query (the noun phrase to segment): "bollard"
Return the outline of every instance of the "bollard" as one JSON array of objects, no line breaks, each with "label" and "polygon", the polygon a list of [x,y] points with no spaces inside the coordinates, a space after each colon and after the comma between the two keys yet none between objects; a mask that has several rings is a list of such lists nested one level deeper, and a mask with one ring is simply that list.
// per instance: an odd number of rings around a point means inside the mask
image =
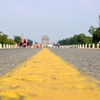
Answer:
[{"label": "bollard", "polygon": [[95,48],[95,44],[93,42],[92,48]]},{"label": "bollard", "polygon": [[85,48],[87,48],[87,44],[85,44]]},{"label": "bollard", "polygon": [[3,44],[3,48],[5,48],[5,44]]},{"label": "bollard", "polygon": [[82,47],[83,49],[84,47],[84,43]]},{"label": "bollard", "polygon": [[97,48],[99,48],[99,43],[97,43]]},{"label": "bollard", "polygon": [[0,48],[2,48],[2,44],[0,42]]},{"label": "bollard", "polygon": [[89,49],[90,47],[91,43],[90,45],[89,43]]},{"label": "bollard", "polygon": [[80,43],[80,47],[81,49],[81,45]]},{"label": "bollard", "polygon": [[10,44],[9,43],[8,48],[10,48]]}]

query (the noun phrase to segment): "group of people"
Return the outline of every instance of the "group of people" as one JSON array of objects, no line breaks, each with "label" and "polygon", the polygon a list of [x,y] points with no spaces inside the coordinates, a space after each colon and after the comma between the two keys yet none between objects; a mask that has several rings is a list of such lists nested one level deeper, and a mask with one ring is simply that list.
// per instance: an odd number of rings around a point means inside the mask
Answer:
[{"label": "group of people", "polygon": [[28,43],[27,39],[23,39],[21,43],[18,45],[21,47],[27,47],[29,45],[29,41]]}]

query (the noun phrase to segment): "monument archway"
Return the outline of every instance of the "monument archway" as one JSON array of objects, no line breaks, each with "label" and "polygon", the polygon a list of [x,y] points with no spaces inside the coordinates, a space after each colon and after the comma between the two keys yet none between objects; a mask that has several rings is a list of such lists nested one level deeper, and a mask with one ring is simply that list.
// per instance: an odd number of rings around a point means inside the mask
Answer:
[{"label": "monument archway", "polygon": [[41,38],[41,44],[44,45],[48,45],[50,40],[49,41],[49,37],[45,35]]}]

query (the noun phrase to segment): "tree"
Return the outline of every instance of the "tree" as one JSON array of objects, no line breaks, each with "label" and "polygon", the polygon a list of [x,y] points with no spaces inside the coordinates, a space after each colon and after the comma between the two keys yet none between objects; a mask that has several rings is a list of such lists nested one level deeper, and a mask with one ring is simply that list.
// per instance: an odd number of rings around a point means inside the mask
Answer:
[{"label": "tree", "polygon": [[4,34],[2,36],[1,43],[4,44],[8,44],[8,35]]},{"label": "tree", "polygon": [[64,39],[60,41],[58,41],[57,45],[59,43],[61,45],[66,45],[66,39]]},{"label": "tree", "polygon": [[100,41],[100,28],[95,28],[92,26],[91,26],[88,32],[91,34],[92,34],[92,42],[96,44]]},{"label": "tree", "polygon": [[2,43],[2,37],[3,33],[4,32],[0,31],[0,43]]},{"label": "tree", "polygon": [[1,30],[0,33],[1,37],[3,34],[3,32]]},{"label": "tree", "polygon": [[2,36],[0,34],[0,44],[2,41]]},{"label": "tree", "polygon": [[97,44],[98,42],[99,44],[100,38],[100,28],[98,28],[93,34],[93,43]]},{"label": "tree", "polygon": [[82,33],[78,35],[78,43],[83,44],[87,43],[86,42],[85,39],[86,41],[86,37],[85,34]]},{"label": "tree", "polygon": [[87,36],[83,33],[82,33],[78,35],[76,33],[73,37],[67,38],[59,41],[57,42],[61,44],[59,45],[69,45],[82,44],[87,44],[92,43],[92,38],[88,36]]},{"label": "tree", "polygon": [[21,36],[14,36],[14,41],[18,44],[22,42],[22,40]]},{"label": "tree", "polygon": [[92,26],[90,26],[90,29],[88,31],[91,35],[95,34],[93,33],[98,29]]},{"label": "tree", "polygon": [[33,43],[33,41],[29,39],[28,39],[28,42],[31,47]]},{"label": "tree", "polygon": [[35,42],[35,44],[38,44],[38,42]]},{"label": "tree", "polygon": [[8,39],[8,44],[13,44],[14,46],[15,42],[13,39],[12,39]]},{"label": "tree", "polygon": [[86,45],[87,44],[92,44],[92,37],[88,36],[85,38]]},{"label": "tree", "polygon": [[66,45],[70,45],[70,39],[68,38],[66,38]]},{"label": "tree", "polygon": [[79,35],[75,34],[74,36],[70,38],[70,44],[79,44]]}]

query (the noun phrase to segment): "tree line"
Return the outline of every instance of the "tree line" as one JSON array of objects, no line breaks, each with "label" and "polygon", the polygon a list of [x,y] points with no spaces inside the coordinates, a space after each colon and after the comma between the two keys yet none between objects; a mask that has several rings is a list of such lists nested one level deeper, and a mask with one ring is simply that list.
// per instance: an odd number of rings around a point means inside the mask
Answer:
[{"label": "tree line", "polygon": [[0,31],[0,43],[3,44],[15,44],[15,41],[12,39],[7,37],[9,36]]},{"label": "tree line", "polygon": [[60,40],[57,42],[61,45],[71,45],[84,44],[90,44],[94,43],[95,44],[100,43],[99,40],[100,42],[100,27],[96,28],[92,26],[91,26],[89,30],[87,31],[93,36],[86,36],[84,33],[76,34],[72,37]]},{"label": "tree line", "polygon": [[[8,35],[7,35],[0,31],[0,43],[3,44],[10,44],[14,45],[16,42],[18,44],[22,42],[22,40],[21,36],[16,36],[18,35],[14,36],[14,39],[8,38]],[[27,39],[29,43],[30,47],[33,43],[33,41],[29,39]]]},{"label": "tree line", "polygon": [[[91,36],[86,36],[84,33],[76,34],[72,37],[60,40],[57,42],[61,45],[70,45],[85,44],[90,44],[94,43],[95,44],[100,43],[100,27],[95,27],[91,26],[88,31],[92,36],[90,37]],[[14,39],[8,38],[8,35],[7,35],[0,31],[0,43],[3,44],[13,44],[17,43],[17,44],[21,43],[22,39],[21,36],[16,36],[18,35],[14,36]],[[30,47],[33,43],[33,41],[29,39],[27,39],[29,43]]]}]

